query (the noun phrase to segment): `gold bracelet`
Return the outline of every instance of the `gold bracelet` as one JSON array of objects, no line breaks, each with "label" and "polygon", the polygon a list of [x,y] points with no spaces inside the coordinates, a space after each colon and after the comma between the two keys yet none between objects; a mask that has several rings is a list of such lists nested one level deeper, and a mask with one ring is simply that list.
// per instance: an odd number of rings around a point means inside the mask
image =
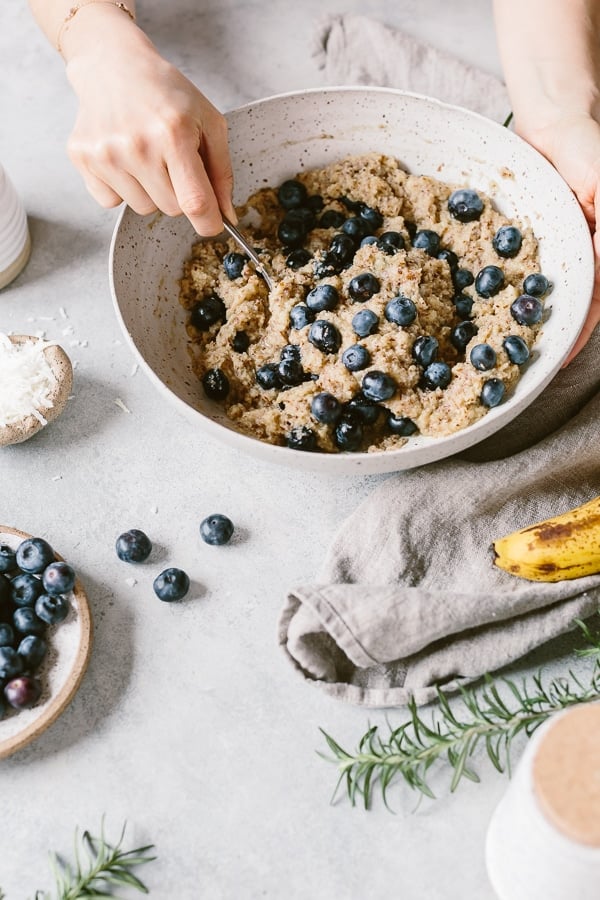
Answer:
[{"label": "gold bracelet", "polygon": [[64,30],[79,11],[82,8],[93,3],[102,3],[114,6],[121,10],[128,15],[131,20],[135,22],[135,16],[125,3],[118,0],[82,0],[71,8],[61,24],[55,42],[57,51],[62,55],[61,38]]}]

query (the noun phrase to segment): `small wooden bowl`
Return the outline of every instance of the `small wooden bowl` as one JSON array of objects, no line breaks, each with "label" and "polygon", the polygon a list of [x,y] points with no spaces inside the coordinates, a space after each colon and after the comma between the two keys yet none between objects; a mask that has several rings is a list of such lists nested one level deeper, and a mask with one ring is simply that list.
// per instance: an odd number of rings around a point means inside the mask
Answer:
[{"label": "small wooden bowl", "polygon": [[[44,355],[56,378],[56,383],[51,395],[52,407],[39,411],[48,423],[58,417],[64,409],[72,389],[73,377],[73,371],[71,362],[65,351],[59,345],[50,345],[44,349]],[[26,440],[46,426],[34,416],[30,414],[17,423],[0,427],[0,447],[18,443]],[[38,338],[28,335],[9,335],[10,340],[15,344],[19,345],[29,341],[36,342]]]},{"label": "small wooden bowl", "polygon": [[[91,652],[93,628],[90,609],[86,595],[78,579],[73,590],[69,596],[71,609],[64,622],[56,626],[49,626],[47,637],[48,648],[47,655],[36,675],[42,683],[42,695],[37,705],[30,709],[18,711],[8,711],[0,723],[0,759],[9,756],[33,741],[57,719],[70,702],[78,689],[87,667]],[[0,542],[15,548],[31,535],[10,527],[0,525]],[[63,559],[56,553],[57,560]]]}]

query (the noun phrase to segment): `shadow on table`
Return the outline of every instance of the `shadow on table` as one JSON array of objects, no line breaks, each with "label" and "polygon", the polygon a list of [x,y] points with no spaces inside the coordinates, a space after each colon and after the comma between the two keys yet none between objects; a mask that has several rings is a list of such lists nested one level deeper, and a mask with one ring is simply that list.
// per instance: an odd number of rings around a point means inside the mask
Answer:
[{"label": "shadow on table", "polygon": [[120,705],[127,694],[133,666],[134,652],[132,614],[125,602],[120,602],[111,590],[83,573],[82,578],[91,608],[94,629],[90,662],[77,693],[69,705],[55,722],[33,742],[2,762],[3,768],[28,764],[33,760],[41,760],[72,747],[82,740],[92,736],[96,738],[102,733],[105,721]]},{"label": "shadow on table", "polygon": [[[20,287],[44,280],[66,268],[72,268],[75,259],[79,264],[97,255],[99,251],[106,251],[106,237],[101,226],[101,216],[92,228],[84,229],[64,220],[53,220],[45,219],[29,214],[28,221],[32,244],[31,256],[24,270],[13,283],[15,287]],[[56,297],[51,297],[52,303],[56,304]],[[4,289],[10,291],[11,285]]]}]

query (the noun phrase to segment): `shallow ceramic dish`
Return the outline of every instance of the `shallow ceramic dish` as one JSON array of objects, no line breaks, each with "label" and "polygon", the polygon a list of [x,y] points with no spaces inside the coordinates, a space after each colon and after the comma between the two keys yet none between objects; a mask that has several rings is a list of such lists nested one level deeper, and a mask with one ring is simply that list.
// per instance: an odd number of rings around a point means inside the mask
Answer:
[{"label": "shallow ceramic dish", "polygon": [[0,426],[0,447],[23,442],[31,437],[59,416],[64,410],[72,389],[73,379],[73,370],[71,362],[63,348],[56,344],[46,342],[34,336],[28,335],[9,335],[10,342],[19,346],[29,342],[42,344],[45,358],[53,373],[56,380],[50,396],[51,407],[39,410],[45,422],[33,415],[27,415],[17,422],[11,424]]},{"label": "shallow ceramic dish", "polygon": [[[56,720],[68,705],[78,689],[88,664],[92,643],[92,621],[87,597],[78,579],[73,590],[69,595],[70,609],[68,616],[60,625],[49,627],[47,634],[48,652],[38,671],[43,690],[39,702],[30,709],[18,711],[10,710],[0,721],[0,758],[6,757],[32,742]],[[0,544],[7,544],[14,549],[31,535],[0,524]],[[62,558],[56,553],[57,560]]]},{"label": "shallow ceramic dish", "polygon": [[172,219],[159,215],[140,217],[125,207],[115,228],[110,254],[111,287],[117,315],[140,365],[162,394],[199,426],[199,440],[204,432],[267,460],[330,473],[380,473],[410,468],[450,456],[490,436],[529,405],[552,379],[569,353],[586,318],[593,286],[593,255],[589,229],[573,194],[552,166],[530,146],[506,128],[472,112],[420,96],[384,88],[330,88],[280,95],[247,105],[228,114],[233,168],[236,176],[235,203],[241,203],[260,187],[278,184],[304,168],[319,167],[348,155],[376,151],[397,157],[411,173],[431,175],[445,181],[480,189],[492,197],[500,212],[530,223],[539,240],[541,269],[555,286],[546,303],[546,317],[533,355],[512,395],[473,425],[450,436],[438,438],[413,437],[400,450],[347,454],[305,453],[261,442],[238,432],[219,406],[207,400],[192,370],[186,345],[185,314],[178,302],[178,279],[196,236],[185,218]]}]

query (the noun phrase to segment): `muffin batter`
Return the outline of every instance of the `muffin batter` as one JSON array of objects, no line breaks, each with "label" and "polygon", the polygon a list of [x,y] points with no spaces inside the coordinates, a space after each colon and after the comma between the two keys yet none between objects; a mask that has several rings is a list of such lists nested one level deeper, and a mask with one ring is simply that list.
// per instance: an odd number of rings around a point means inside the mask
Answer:
[{"label": "muffin batter", "polygon": [[240,430],[261,440],[307,450],[381,450],[398,448],[414,434],[446,436],[473,423],[512,391],[540,325],[541,298],[549,287],[542,274],[528,279],[529,293],[522,287],[525,278],[539,272],[536,240],[530,229],[501,215],[485,195],[404,171],[397,160],[377,153],[344,159],[322,169],[301,173],[278,189],[266,188],[254,194],[238,212],[245,231],[278,283],[272,292],[232,242],[216,239],[197,242],[181,281],[180,301],[190,313],[187,329],[194,370],[209,397],[221,403]]}]

